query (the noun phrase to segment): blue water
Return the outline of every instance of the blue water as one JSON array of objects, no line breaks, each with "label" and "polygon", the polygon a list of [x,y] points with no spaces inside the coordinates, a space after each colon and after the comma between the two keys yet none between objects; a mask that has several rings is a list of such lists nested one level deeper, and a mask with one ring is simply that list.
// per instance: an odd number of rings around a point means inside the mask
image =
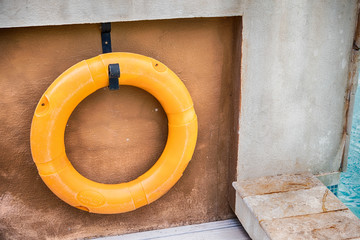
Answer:
[{"label": "blue water", "polygon": [[355,98],[355,103],[353,117],[351,133],[349,153],[348,158],[348,166],[347,171],[341,174],[341,176],[338,191],[338,196],[341,201],[344,202],[351,211],[360,218],[360,87],[358,87]]}]

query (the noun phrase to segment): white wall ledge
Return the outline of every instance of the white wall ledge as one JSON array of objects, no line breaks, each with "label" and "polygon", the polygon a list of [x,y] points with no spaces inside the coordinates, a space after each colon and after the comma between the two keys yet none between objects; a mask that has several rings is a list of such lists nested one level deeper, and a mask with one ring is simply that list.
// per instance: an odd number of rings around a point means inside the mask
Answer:
[{"label": "white wall ledge", "polygon": [[112,22],[165,19],[188,18],[209,17],[217,17],[236,16],[241,15],[242,11],[243,0],[203,0],[199,1],[185,0],[159,0],[155,1],[141,0],[105,0],[99,1],[91,0],[87,1],[75,0],[62,0],[64,1],[52,0],[47,1],[41,0],[24,1],[16,0],[2,0],[0,3],[0,28],[24,27],[33,26],[57,25]]}]

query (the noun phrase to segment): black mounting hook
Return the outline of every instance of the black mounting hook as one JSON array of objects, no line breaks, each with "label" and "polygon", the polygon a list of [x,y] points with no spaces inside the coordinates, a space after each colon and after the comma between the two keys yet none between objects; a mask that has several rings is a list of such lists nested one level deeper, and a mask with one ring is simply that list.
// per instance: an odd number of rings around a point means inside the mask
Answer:
[{"label": "black mounting hook", "polygon": [[101,33],[102,47],[103,53],[108,53],[112,52],[111,39],[111,34],[110,36],[111,28],[111,23],[101,23]]},{"label": "black mounting hook", "polygon": [[[101,23],[101,33],[102,47],[103,53],[108,53],[112,52],[111,39],[111,34],[110,36],[111,28],[111,23]],[[114,64],[109,64],[108,67],[109,85],[109,89],[112,90],[118,90],[119,88],[120,67],[118,63]]]}]

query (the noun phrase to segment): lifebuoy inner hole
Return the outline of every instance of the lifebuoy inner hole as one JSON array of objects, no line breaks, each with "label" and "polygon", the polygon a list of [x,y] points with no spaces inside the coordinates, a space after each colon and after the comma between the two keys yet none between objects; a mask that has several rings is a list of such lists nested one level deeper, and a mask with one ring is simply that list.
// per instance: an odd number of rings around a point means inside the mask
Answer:
[{"label": "lifebuoy inner hole", "polygon": [[131,181],[146,172],[159,158],[166,144],[168,130],[167,125],[167,118],[165,113],[159,102],[149,93],[141,89],[130,86],[120,86],[120,89],[116,91],[111,91],[106,88],[100,89],[83,100],[76,108],[73,112],[68,121],[65,133],[65,147],[68,158],[78,172],[87,178],[97,182],[111,184]]}]

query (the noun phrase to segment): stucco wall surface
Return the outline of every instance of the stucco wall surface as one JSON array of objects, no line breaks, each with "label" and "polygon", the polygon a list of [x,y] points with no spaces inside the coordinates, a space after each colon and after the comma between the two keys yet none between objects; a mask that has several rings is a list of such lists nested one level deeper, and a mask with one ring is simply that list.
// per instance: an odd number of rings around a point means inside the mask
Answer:
[{"label": "stucco wall surface", "polygon": [[278,174],[309,171],[313,173],[326,173],[339,171],[344,152],[344,134],[348,83],[349,79],[349,65],[357,17],[357,1],[262,1],[248,1],[244,9],[241,78],[241,112],[239,121],[238,180]]},{"label": "stucco wall surface", "polygon": [[[198,19],[113,23],[112,28],[112,41],[113,51],[133,52],[155,58],[164,63],[177,74],[187,87],[193,99],[199,122],[199,134],[194,156],[179,182],[164,196],[150,205],[129,213],[112,215],[98,215],[76,209],[59,200],[43,183],[32,160],[30,149],[30,126],[35,107],[46,88],[64,71],[75,63],[102,53],[99,24],[46,27],[0,29],[0,106],[0,239],[69,239],[120,234],[223,219],[233,217],[227,202],[227,179],[231,125],[232,91],[234,31],[240,18],[213,18],[209,19]],[[105,183],[117,183],[134,179],[152,166],[162,152],[167,136],[167,119],[159,103],[148,92],[132,87],[121,87],[119,91],[99,90],[84,100],[74,111],[69,120],[65,136],[66,152],[71,162],[80,173],[93,180]]]}]

